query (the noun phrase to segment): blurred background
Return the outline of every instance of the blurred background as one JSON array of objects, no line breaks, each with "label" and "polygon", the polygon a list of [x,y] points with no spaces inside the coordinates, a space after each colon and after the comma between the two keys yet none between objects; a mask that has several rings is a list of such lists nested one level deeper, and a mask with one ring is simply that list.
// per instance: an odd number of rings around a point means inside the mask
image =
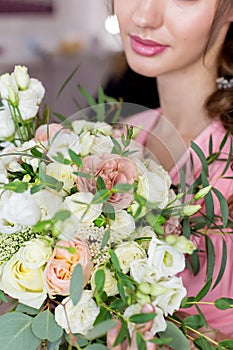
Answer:
[{"label": "blurred background", "polygon": [[[109,17],[108,6],[109,0],[0,0],[0,74],[13,71],[15,65],[27,65],[30,75],[41,80],[46,89],[46,101],[54,112],[58,112],[67,117],[78,111],[73,99],[77,99],[84,108],[87,103],[77,89],[78,84],[82,85],[94,98],[97,94],[98,88],[101,84],[107,94],[117,98],[121,98],[126,102],[130,102],[153,108],[158,105],[155,79],[145,78],[131,71],[126,62],[122,49],[116,23],[113,17]],[[57,100],[57,95],[60,88],[76,67],[80,67],[66,86]]]}]

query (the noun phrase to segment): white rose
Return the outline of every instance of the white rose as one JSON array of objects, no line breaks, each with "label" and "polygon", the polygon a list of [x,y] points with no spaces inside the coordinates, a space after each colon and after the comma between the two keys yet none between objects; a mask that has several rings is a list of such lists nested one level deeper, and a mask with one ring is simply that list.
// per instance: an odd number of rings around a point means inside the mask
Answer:
[{"label": "white rose", "polygon": [[95,219],[101,214],[102,208],[102,203],[96,204],[91,204],[92,201],[94,196],[92,193],[88,192],[79,192],[65,198],[65,207],[69,210],[70,210],[72,214],[76,216],[76,220],[77,220],[81,223],[92,224]]},{"label": "white rose", "polygon": [[48,152],[47,155],[51,158],[56,157],[57,153],[61,153],[64,157],[70,159],[68,152],[68,149],[72,149],[75,153],[79,154],[81,150],[81,147],[79,137],[73,133],[69,134],[59,133],[53,139]]},{"label": "white rose", "polygon": [[167,243],[161,241],[155,237],[153,237],[149,246],[148,253],[148,263],[153,265],[157,272],[158,276],[163,277],[172,276],[182,271],[185,267],[185,259],[184,254],[179,252]]},{"label": "white rose", "polygon": [[57,229],[59,239],[66,241],[72,240],[76,235],[78,233],[76,232],[79,226],[79,222],[78,224],[77,219],[75,216],[76,215],[70,215],[72,216],[64,221],[60,221],[56,223],[56,231]]},{"label": "white rose", "polygon": [[136,282],[141,283],[145,282],[154,283],[158,280],[159,277],[156,270],[153,265],[149,264],[147,259],[139,259],[132,261],[130,264],[130,274]]},{"label": "white rose", "polygon": [[32,269],[37,269],[43,266],[47,262],[48,262],[51,256],[53,251],[52,252],[51,242],[45,238],[34,238],[36,239],[32,239],[29,241],[25,242],[23,246],[20,248],[18,256],[19,258],[22,262],[25,267],[25,268]]},{"label": "white rose", "polygon": [[179,309],[182,299],[186,296],[187,292],[184,286],[183,286],[181,277],[177,277],[175,276],[168,280],[161,281],[157,284],[161,285],[161,287],[166,288],[166,291],[165,291],[161,294],[157,296],[153,302],[154,305],[158,305],[163,311],[166,317],[168,314],[172,315],[175,311]]},{"label": "white rose", "polygon": [[139,176],[138,189],[137,193],[147,199],[150,204],[157,208],[162,209],[168,204],[169,200],[171,180],[167,172],[160,166],[158,166],[155,171],[147,171],[143,173],[143,174]]},{"label": "white rose", "polygon": [[30,81],[30,77],[28,73],[28,69],[27,67],[18,65],[19,66],[15,66],[14,70],[13,75],[18,86],[21,90],[26,90],[28,87]]},{"label": "white rose", "polygon": [[19,300],[19,302],[34,308],[40,308],[42,304],[46,298],[46,292],[44,286],[43,267],[32,269],[25,267],[22,262],[19,258],[20,249],[11,259],[4,264],[2,268],[2,272],[0,280],[0,287],[5,293],[14,298]]},{"label": "white rose", "polygon": [[0,93],[2,98],[8,100],[14,104],[14,106],[17,99],[18,89],[17,84],[13,75],[6,73],[7,74],[3,74],[0,78]]},{"label": "white rose", "polygon": [[89,154],[94,140],[95,138],[95,136],[90,134],[90,132],[83,132],[80,136],[80,143],[82,147],[81,146],[81,151],[80,153],[83,157]]},{"label": "white rose", "polygon": [[62,210],[63,208],[63,202],[62,198],[57,192],[53,191],[45,190],[45,189],[38,192],[37,192],[32,196],[35,200],[40,209],[41,215],[41,219],[44,220],[49,220],[55,215],[58,210]]},{"label": "white rose", "polygon": [[93,154],[99,154],[103,153],[107,154],[111,153],[113,147],[113,143],[110,137],[103,135],[99,134],[95,136],[93,142],[92,141],[91,152]]},{"label": "white rose", "polygon": [[29,83],[29,87],[28,88],[33,91],[36,95],[36,101],[37,105],[40,105],[44,96],[45,92],[45,88],[44,87],[40,81],[34,78],[31,78]]},{"label": "white rose", "polygon": [[146,257],[146,253],[144,249],[138,244],[135,242],[128,242],[130,241],[120,244],[115,250],[115,255],[116,253],[121,268],[123,272],[124,273],[125,273],[129,272],[130,268],[130,263],[135,260],[144,258]]},{"label": "white rose", "polygon": [[63,191],[61,191],[65,194],[70,191],[70,189],[74,186],[76,177],[73,173],[74,173],[74,169],[71,165],[67,165],[56,162],[52,163],[51,163],[46,166],[46,174],[55,178],[59,181],[63,182]]},{"label": "white rose", "polygon": [[128,237],[135,229],[135,222],[132,216],[129,214],[124,210],[117,210],[119,211],[115,212],[115,220],[110,220],[110,226],[113,231],[118,234],[120,239]]},{"label": "white rose", "polygon": [[89,122],[83,119],[79,120],[76,120],[72,122],[72,128],[75,134],[79,135],[83,132],[89,131],[89,130],[88,126]]},{"label": "white rose", "polygon": [[82,294],[81,298],[78,303],[74,306],[71,299],[68,297],[63,300],[61,305],[57,306],[55,309],[55,319],[58,324],[68,333],[72,332],[73,334],[79,333],[84,335],[93,328],[94,322],[99,313],[99,308],[96,304],[94,300],[93,300],[89,291],[84,290]]},{"label": "white rose", "polygon": [[5,219],[14,224],[18,224],[24,226],[32,226],[37,223],[40,219],[41,215],[40,209],[33,196],[27,191],[23,193],[13,193],[10,197],[5,203],[2,210],[2,215]]},{"label": "white rose", "polygon": [[10,113],[9,111],[4,109],[3,111],[1,108],[0,113],[0,121],[1,125],[0,132],[0,139],[4,139],[8,138],[14,134],[15,130],[15,126]]},{"label": "white rose", "polygon": [[104,267],[100,267],[92,274],[91,281],[91,286],[93,291],[95,288],[95,275],[96,271],[100,269],[104,270],[105,274],[105,276],[104,291],[106,292],[107,296],[113,296],[118,294],[119,293],[117,285],[117,281],[114,276],[114,273],[112,272],[108,269]]},{"label": "white rose", "polygon": [[37,104],[37,98],[36,93],[32,90],[26,90],[22,91],[19,91],[18,96],[19,94],[19,103],[18,107],[20,111],[22,118],[25,121],[34,118],[37,114],[39,108]]}]

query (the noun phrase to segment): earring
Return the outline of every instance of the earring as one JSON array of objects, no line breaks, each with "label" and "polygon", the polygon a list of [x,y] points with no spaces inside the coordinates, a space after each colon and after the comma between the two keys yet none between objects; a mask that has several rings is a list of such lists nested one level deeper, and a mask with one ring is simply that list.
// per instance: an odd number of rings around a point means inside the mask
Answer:
[{"label": "earring", "polygon": [[233,88],[233,78],[229,79],[229,80],[223,77],[220,77],[216,79],[216,81],[218,89],[226,89]]}]

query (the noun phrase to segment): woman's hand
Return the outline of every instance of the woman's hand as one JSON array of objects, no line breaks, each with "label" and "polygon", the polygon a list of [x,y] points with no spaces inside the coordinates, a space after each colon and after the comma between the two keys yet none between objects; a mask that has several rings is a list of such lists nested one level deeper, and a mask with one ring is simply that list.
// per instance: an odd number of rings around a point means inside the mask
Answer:
[{"label": "woman's hand", "polygon": [[[134,331],[132,338],[131,344],[130,345],[125,341],[122,343],[114,347],[114,344],[121,328],[121,323],[118,319],[117,321],[117,325],[112,329],[108,332],[107,339],[107,345],[109,349],[114,350],[141,350],[137,348],[136,337],[136,331]],[[140,332],[143,334],[144,338],[148,340],[153,338],[153,334],[150,331],[153,321],[154,320],[151,321],[146,323],[142,325],[139,325],[138,328],[140,328]],[[145,304],[142,308],[142,313],[150,313],[155,312],[153,305],[149,304]],[[157,349],[156,345],[150,342],[146,342],[147,350],[155,350]]]}]

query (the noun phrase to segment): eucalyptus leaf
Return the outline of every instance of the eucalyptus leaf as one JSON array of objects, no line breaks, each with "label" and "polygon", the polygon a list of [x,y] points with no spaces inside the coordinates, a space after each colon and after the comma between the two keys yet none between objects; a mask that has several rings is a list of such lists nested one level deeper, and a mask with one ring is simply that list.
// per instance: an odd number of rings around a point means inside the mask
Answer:
[{"label": "eucalyptus leaf", "polygon": [[110,230],[109,229],[105,230],[105,231],[101,244],[101,248],[103,248],[107,245],[110,238]]},{"label": "eucalyptus leaf", "polygon": [[0,316],[0,330],[1,328],[0,337],[1,350],[26,350],[24,349],[36,350],[42,341],[36,337],[33,333],[31,329],[31,325],[33,318],[27,315],[17,312],[12,312]]},{"label": "eucalyptus leaf", "polygon": [[98,324],[90,331],[85,335],[85,338],[88,340],[93,340],[99,338],[100,338],[105,335],[108,331],[116,326],[116,322],[113,320],[107,320],[103,322],[99,324]]},{"label": "eucalyptus leaf", "polygon": [[36,315],[41,311],[35,308],[30,307],[24,304],[19,303],[16,308],[15,311],[22,313],[24,313],[30,315]]},{"label": "eucalyptus leaf", "polygon": [[225,340],[223,340],[219,342],[220,350],[222,346],[223,349],[227,349],[232,350],[233,348],[233,340],[227,339]]},{"label": "eucalyptus leaf", "polygon": [[48,309],[38,314],[32,321],[32,330],[35,336],[41,340],[45,339],[51,341],[49,342],[54,342],[58,341],[61,337],[63,333],[63,329],[57,324],[55,320],[55,317]]},{"label": "eucalyptus leaf", "polygon": [[53,222],[64,221],[68,219],[68,217],[69,219],[71,215],[70,211],[66,210],[62,210],[58,211],[53,217],[52,220]]},{"label": "eucalyptus leaf", "polygon": [[168,338],[172,338],[172,341],[169,342],[169,347],[170,347],[175,350],[190,350],[190,345],[186,337],[175,324],[169,321],[166,321],[167,325],[167,327],[165,331],[164,332],[160,332],[158,333],[160,338],[164,338],[162,337]]},{"label": "eucalyptus leaf", "polygon": [[108,350],[110,349],[105,346],[106,345],[95,343],[97,344],[88,345],[90,346],[85,347],[85,350]]},{"label": "eucalyptus leaf", "polygon": [[3,188],[9,190],[13,191],[17,193],[22,193],[26,191],[28,187],[28,183],[26,182],[19,181],[15,181],[10,183],[4,184]]},{"label": "eucalyptus leaf", "polygon": [[102,292],[104,288],[105,278],[105,273],[103,269],[100,269],[96,271],[95,276],[95,283],[96,289],[100,292]]},{"label": "eucalyptus leaf", "polygon": [[78,303],[81,297],[83,291],[84,285],[84,279],[82,267],[79,263],[75,268],[72,274],[70,285],[70,297],[74,306]]},{"label": "eucalyptus leaf", "polygon": [[201,315],[193,315],[185,318],[182,322],[185,326],[186,328],[187,326],[189,327],[196,330],[204,326],[206,322],[205,323],[205,319],[202,318]]},{"label": "eucalyptus leaf", "polygon": [[111,193],[110,190],[102,189],[104,190],[100,190],[96,192],[92,200],[92,204],[97,204],[107,202],[110,197]]},{"label": "eucalyptus leaf", "polygon": [[78,167],[82,167],[82,160],[80,156],[75,153],[72,149],[69,149],[68,152],[71,159]]},{"label": "eucalyptus leaf", "polygon": [[217,349],[207,341],[204,337],[200,336],[199,338],[194,341],[194,344],[198,346],[198,349],[207,350],[212,350]]},{"label": "eucalyptus leaf", "polygon": [[143,313],[139,314],[136,314],[129,317],[129,321],[133,323],[139,324],[147,322],[152,320],[156,317],[156,313]]},{"label": "eucalyptus leaf", "polygon": [[138,330],[136,333],[136,338],[137,348],[141,350],[146,350],[147,348],[146,343],[142,335]]},{"label": "eucalyptus leaf", "polygon": [[9,302],[8,301],[3,291],[1,289],[0,291],[0,300],[4,302],[5,303]]},{"label": "eucalyptus leaf", "polygon": [[218,309],[223,310],[230,309],[228,308],[233,308],[233,300],[232,298],[228,298],[222,297],[224,298],[220,298],[216,300],[215,301],[215,305]]}]

